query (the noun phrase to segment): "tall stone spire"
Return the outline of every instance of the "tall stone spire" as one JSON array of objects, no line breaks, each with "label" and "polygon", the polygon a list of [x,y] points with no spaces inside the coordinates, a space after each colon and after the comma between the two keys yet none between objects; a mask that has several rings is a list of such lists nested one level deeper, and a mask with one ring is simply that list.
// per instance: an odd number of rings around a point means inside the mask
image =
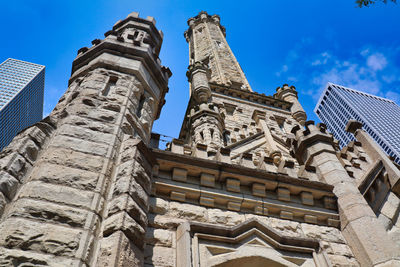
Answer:
[{"label": "tall stone spire", "polygon": [[239,64],[229,46],[225,38],[225,28],[220,23],[220,17],[217,15],[210,16],[206,12],[202,11],[196,16],[188,20],[189,29],[185,33],[185,38],[189,44],[190,66],[196,62],[201,62],[209,67],[211,72],[210,82],[222,85],[226,85],[245,90],[252,91],[252,90]]}]

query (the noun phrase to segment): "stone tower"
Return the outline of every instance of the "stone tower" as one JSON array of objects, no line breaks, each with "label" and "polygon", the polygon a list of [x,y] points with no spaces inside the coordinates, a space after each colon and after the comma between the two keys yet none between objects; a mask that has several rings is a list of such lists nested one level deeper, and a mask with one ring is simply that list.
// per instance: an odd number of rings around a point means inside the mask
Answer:
[{"label": "stone tower", "polygon": [[154,18],[141,19],[137,13],[131,13],[126,19],[117,22],[110,31],[106,32],[104,40],[96,39],[92,41],[92,46],[79,49],[78,54],[72,65],[72,71],[68,89],[50,115],[42,121],[18,135],[1,154],[0,195],[0,266],[69,266],[136,266],[143,265],[144,236],[146,231],[152,169],[155,162],[147,148],[153,123],[158,117],[164,102],[168,82],[171,72],[160,64],[159,54],[163,36],[162,32],[157,30]]},{"label": "stone tower", "polygon": [[171,141],[166,150],[157,149],[159,135],[151,133],[151,128],[163,105],[170,71],[161,65],[158,57],[163,33],[156,31],[154,18],[141,19],[136,12],[116,23],[104,40],[94,40],[92,48],[81,48],[74,62],[68,90],[48,118],[21,133],[0,155],[0,266],[156,266],[169,267],[304,266],[399,266],[400,224],[400,170],[353,121],[348,124],[348,131],[354,133],[357,140],[341,150],[323,125],[308,121],[298,99],[295,87],[283,84],[272,97],[253,92],[225,39],[225,31],[218,16],[200,12],[197,16],[188,20],[189,29],[184,35],[189,44],[190,60],[187,75],[190,85],[190,98],[179,137]]}]

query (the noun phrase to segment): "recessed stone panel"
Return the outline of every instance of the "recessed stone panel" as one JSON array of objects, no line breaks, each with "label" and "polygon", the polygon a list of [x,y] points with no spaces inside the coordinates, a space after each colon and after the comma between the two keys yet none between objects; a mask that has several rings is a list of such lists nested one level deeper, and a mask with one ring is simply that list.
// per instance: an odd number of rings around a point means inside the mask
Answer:
[{"label": "recessed stone panel", "polygon": [[213,187],[215,187],[215,176],[211,174],[203,173],[202,173],[200,178],[200,182],[202,186]]},{"label": "recessed stone panel", "polygon": [[187,170],[185,169],[177,168],[173,168],[172,179],[173,180],[182,182],[186,182],[187,180]]},{"label": "recessed stone panel", "polygon": [[282,201],[290,201],[291,197],[290,199],[290,193],[289,189],[281,187],[279,187],[276,192],[277,192],[277,198]]},{"label": "recessed stone panel", "polygon": [[228,191],[235,192],[240,192],[240,180],[231,178],[227,178],[226,181],[226,186]]},{"label": "recessed stone panel", "polygon": [[301,200],[304,205],[306,205],[313,206],[314,204],[314,200],[313,196],[311,192],[303,192],[305,191],[301,192]]},{"label": "recessed stone panel", "polygon": [[254,196],[265,197],[266,195],[266,188],[265,184],[257,183],[253,183],[252,188],[252,193]]}]

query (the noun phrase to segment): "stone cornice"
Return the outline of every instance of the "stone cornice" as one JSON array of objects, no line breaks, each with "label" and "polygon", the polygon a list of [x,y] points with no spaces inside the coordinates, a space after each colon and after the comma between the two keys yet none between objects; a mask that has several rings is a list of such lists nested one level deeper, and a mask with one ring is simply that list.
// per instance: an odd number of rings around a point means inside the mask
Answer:
[{"label": "stone cornice", "polygon": [[339,225],[336,201],[332,192],[333,187],[324,183],[294,178],[281,173],[277,173],[209,160],[153,149],[154,154],[159,165],[158,172],[154,173],[154,179],[153,192],[159,196],[173,200],[211,207],[275,217],[311,223],[338,227]]}]

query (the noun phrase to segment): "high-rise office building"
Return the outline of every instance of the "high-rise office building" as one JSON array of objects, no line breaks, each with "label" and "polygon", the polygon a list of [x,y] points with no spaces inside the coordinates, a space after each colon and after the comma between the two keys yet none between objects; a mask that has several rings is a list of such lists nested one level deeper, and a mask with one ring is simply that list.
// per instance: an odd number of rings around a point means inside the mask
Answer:
[{"label": "high-rise office building", "polygon": [[341,147],[345,145],[350,141],[355,140],[352,134],[345,131],[346,124],[350,119],[354,119],[363,123],[363,128],[379,145],[387,154],[393,157],[398,164],[400,160],[400,106],[391,100],[369,94],[334,84],[328,83],[321,96],[314,110],[321,121],[327,125],[327,129],[338,139]]},{"label": "high-rise office building", "polygon": [[45,66],[10,58],[0,64],[0,151],[9,144],[14,137],[22,130],[41,120],[43,112],[44,79],[45,77]]}]

